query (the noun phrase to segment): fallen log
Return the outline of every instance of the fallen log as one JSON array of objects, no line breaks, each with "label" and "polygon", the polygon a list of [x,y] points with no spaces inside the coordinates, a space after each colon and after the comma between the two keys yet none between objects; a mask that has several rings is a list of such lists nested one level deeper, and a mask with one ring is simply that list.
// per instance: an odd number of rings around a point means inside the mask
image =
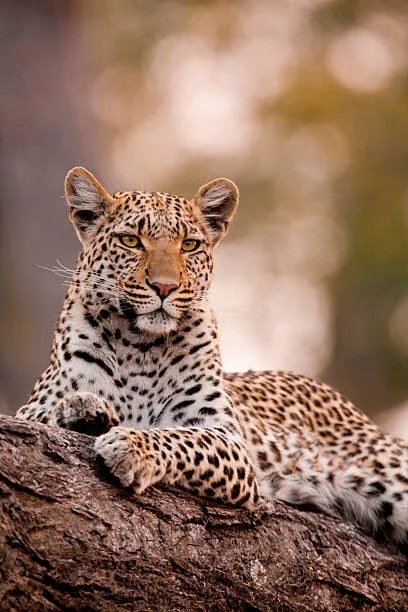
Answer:
[{"label": "fallen log", "polygon": [[264,502],[253,512],[232,509],[164,487],[155,487],[138,497],[114,481],[93,455],[91,437],[3,416],[0,422],[0,610],[110,610],[258,611],[284,610],[408,610],[408,579],[406,559],[402,554],[364,534],[355,526],[318,513],[301,511],[278,502]]}]

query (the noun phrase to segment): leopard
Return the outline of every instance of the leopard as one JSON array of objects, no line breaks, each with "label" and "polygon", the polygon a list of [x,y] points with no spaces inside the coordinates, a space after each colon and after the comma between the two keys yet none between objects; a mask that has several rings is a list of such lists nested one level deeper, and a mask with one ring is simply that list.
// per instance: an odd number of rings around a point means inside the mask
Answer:
[{"label": "leopard", "polygon": [[62,267],[58,271],[69,280],[69,288],[54,332],[49,365],[34,385],[26,404],[17,410],[17,417],[94,436],[94,452],[119,483],[137,496],[158,483],[237,508],[253,509],[264,499],[273,498],[295,506],[317,510],[360,525],[367,532],[406,547],[408,536],[408,442],[383,433],[365,414],[329,385],[307,376],[286,371],[226,373],[222,368],[216,319],[209,298],[214,252],[229,228],[237,208],[239,196],[235,182],[222,177],[204,184],[191,199],[162,192],[128,191],[109,192],[87,168],[74,167],[65,178],[65,196],[70,218],[82,246],[74,270]]}]

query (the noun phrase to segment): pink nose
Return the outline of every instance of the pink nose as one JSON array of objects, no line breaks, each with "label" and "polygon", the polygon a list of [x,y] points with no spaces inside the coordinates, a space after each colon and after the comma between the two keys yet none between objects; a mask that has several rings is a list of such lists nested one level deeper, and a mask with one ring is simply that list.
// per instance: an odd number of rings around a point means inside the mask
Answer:
[{"label": "pink nose", "polygon": [[154,282],[150,283],[150,285],[154,290],[161,298],[165,298],[166,297],[173,291],[178,288],[179,284],[166,284],[158,282]]}]

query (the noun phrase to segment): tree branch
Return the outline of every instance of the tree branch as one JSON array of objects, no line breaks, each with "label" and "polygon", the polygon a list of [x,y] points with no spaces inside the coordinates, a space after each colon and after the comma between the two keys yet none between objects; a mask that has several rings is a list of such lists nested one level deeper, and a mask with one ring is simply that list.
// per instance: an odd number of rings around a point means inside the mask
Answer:
[{"label": "tree branch", "polygon": [[408,608],[406,561],[402,555],[376,542],[353,526],[317,513],[299,511],[278,502],[262,503],[254,512],[232,509],[170,489],[155,487],[138,497],[120,487],[97,462],[92,450],[93,438],[8,417],[0,417],[0,610],[9,610],[188,610],[270,611],[275,610],[400,610]]}]

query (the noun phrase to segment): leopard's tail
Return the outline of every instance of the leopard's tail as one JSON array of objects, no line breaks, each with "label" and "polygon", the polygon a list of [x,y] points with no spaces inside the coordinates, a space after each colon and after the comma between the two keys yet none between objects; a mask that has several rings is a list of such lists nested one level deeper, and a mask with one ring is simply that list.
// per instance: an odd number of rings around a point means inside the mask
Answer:
[{"label": "leopard's tail", "polygon": [[349,466],[339,469],[303,469],[282,478],[275,492],[277,498],[291,504],[312,506],[330,515],[336,515],[358,523],[366,530],[377,536],[393,540],[408,551],[408,444],[395,440],[393,450],[388,452],[386,458],[381,452],[380,459],[373,458],[372,465],[356,466]]}]

